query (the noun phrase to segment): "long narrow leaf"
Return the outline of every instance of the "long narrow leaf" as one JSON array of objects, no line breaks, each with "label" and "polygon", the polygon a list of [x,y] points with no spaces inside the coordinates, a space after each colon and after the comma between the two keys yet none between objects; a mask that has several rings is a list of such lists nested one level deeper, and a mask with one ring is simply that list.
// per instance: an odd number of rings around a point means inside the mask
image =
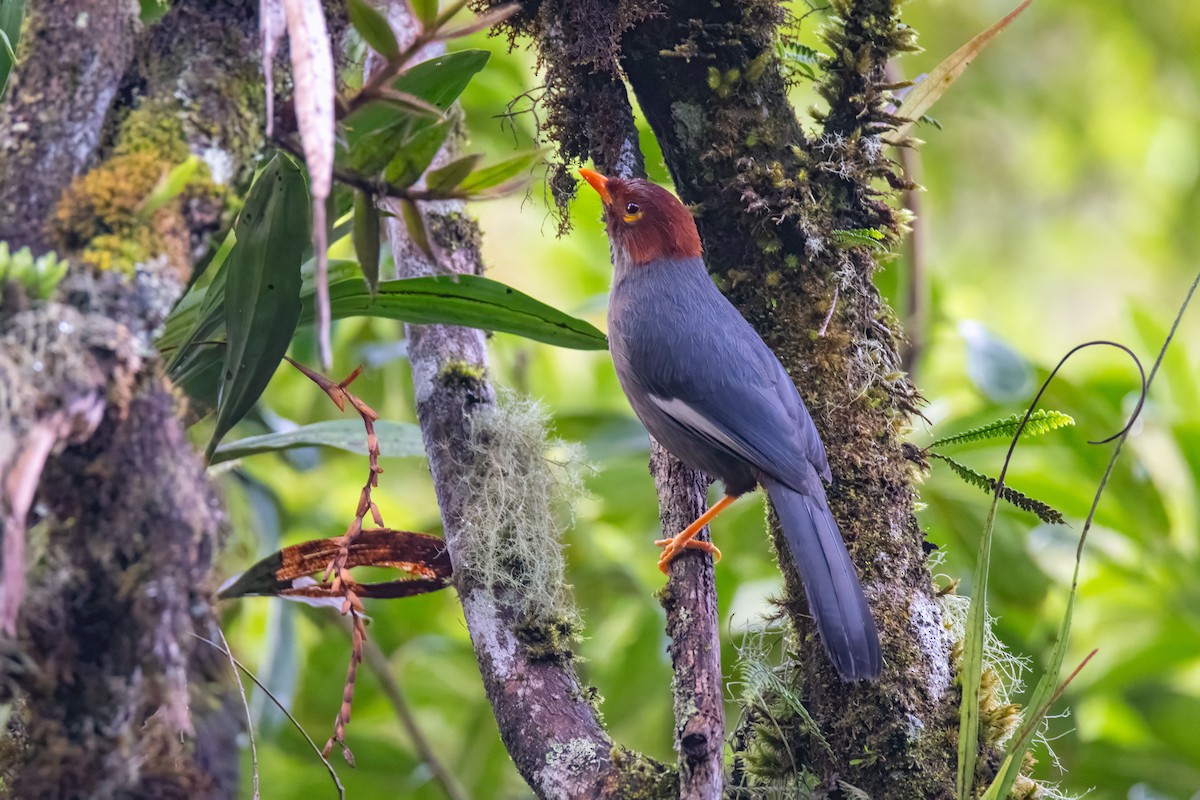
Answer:
[{"label": "long narrow leaf", "polygon": [[[274,452],[303,447],[324,446],[336,448],[363,455],[368,454],[362,423],[357,420],[333,420],[309,424],[290,431],[253,436],[223,444],[215,450],[210,463],[216,464],[261,453]],[[382,457],[411,457],[424,455],[424,448],[419,427],[413,424],[390,421],[378,421],[374,423]]]},{"label": "long narrow leaf", "polygon": [[[237,241],[222,271],[227,273],[224,295],[227,342],[224,353],[215,428],[206,453],[209,459],[223,436],[256,402],[288,348],[300,315],[301,263],[303,248],[309,237],[309,199],[302,170],[292,159],[277,153],[252,189],[267,193],[265,203],[248,203],[237,223]],[[253,211],[262,205],[261,217]]]},{"label": "long narrow leaf", "polygon": [[923,80],[913,86],[904,99],[895,115],[912,121],[903,124],[884,136],[885,141],[894,144],[902,141],[912,126],[950,87],[990,42],[1012,23],[1014,19],[1030,5],[1033,0],[1024,0],[1015,9],[984,31],[974,37],[944,60]]},{"label": "long narrow leaf", "polygon": [[[421,324],[449,324],[515,334],[546,343],[576,349],[606,349],[607,341],[603,333],[587,322],[571,316],[501,283],[477,276],[435,276],[381,282],[375,297],[361,280],[342,281],[331,287],[331,300],[334,318],[370,316]],[[310,299],[305,297],[301,321],[309,320],[313,312]]]},{"label": "long narrow leaf", "polygon": [[26,4],[24,0],[0,0],[0,99],[4,94],[4,90],[9,76],[16,63],[16,51]]}]

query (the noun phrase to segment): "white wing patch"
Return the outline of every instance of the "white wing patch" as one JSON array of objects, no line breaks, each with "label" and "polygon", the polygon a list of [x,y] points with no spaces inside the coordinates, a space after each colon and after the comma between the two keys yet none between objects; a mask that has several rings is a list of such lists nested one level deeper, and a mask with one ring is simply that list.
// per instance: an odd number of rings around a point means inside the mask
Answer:
[{"label": "white wing patch", "polygon": [[694,408],[679,398],[663,398],[650,393],[650,400],[665,413],[681,424],[698,432],[714,441],[718,442],[744,458],[746,454],[744,446]]}]

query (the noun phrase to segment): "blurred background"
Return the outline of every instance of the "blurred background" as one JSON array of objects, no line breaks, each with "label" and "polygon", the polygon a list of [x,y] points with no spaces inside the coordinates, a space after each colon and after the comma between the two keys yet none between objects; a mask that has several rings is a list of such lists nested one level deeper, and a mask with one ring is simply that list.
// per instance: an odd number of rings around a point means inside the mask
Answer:
[{"label": "blurred background", "polygon": [[[1093,338],[1129,345],[1150,367],[1200,261],[1200,5],[1182,0],[1038,0],[993,44],[930,112],[939,124],[917,130],[926,143],[911,164],[921,185],[917,244],[886,263],[877,280],[919,342],[912,371],[928,403],[909,436],[917,444],[1023,410],[1044,375],[1070,347]],[[1096,647],[1100,652],[1071,685],[1048,732],[1056,756],[1039,746],[1037,775],[1070,794],[1108,800],[1200,797],[1200,420],[1200,309],[1192,309],[1178,333],[1102,503],[1087,549],[1066,671]],[[580,675],[604,697],[603,713],[615,741],[672,761],[669,673],[653,541],[659,533],[645,437],[625,403],[606,353],[559,350],[502,334],[491,339],[494,380],[543,400],[558,436],[587,448],[586,488],[566,533],[568,572],[584,622]],[[1085,442],[1115,434],[1136,402],[1137,372],[1116,350],[1096,349],[1073,358],[1042,404],[1074,416],[1077,425],[1032,440],[1017,450],[1008,483],[1064,511],[1069,526],[1050,526],[1019,510],[1003,507],[996,531],[989,602],[1000,640],[1028,662],[1027,680],[1037,681],[1065,606],[1078,534],[1110,451]],[[371,630],[428,745],[470,798],[530,797],[500,743],[455,595],[448,590],[424,597],[370,604]],[[608,250],[593,192],[579,194],[570,235],[559,239],[539,171],[526,195],[477,205],[491,276],[602,327],[609,276]],[[364,458],[328,449],[252,457],[222,477],[235,531],[223,565],[230,575],[284,544],[341,533],[352,516],[366,468]],[[319,744],[326,740],[340,704],[349,639],[328,613],[275,600],[252,598],[225,606],[226,631],[237,653],[284,702]],[[374,674],[363,668],[348,733],[357,769],[332,756],[351,798],[445,798]],[[757,495],[741,500],[714,528],[726,557],[717,570],[726,675],[737,681],[736,651],[780,581],[763,532],[763,503]],[[455,46],[488,48],[493,59],[462,96],[473,148],[499,158],[532,146],[537,110],[506,119],[505,110],[531,108],[527,93],[540,85],[530,53],[481,34]],[[334,328],[339,366],[367,365],[354,389],[388,420],[413,421],[411,385],[398,323],[347,319]],[[921,487],[922,523],[945,557],[935,571],[967,594],[988,498],[935,462]],[[263,798],[336,797],[323,767],[295,729],[256,692],[252,693]],[[905,12],[926,50],[897,66],[909,79],[922,73],[1012,8],[1012,0],[912,0]],[[440,533],[437,506],[423,459],[386,459],[377,501],[389,526]],[[263,400],[260,421],[243,423],[241,433],[337,416],[326,398],[292,370],[279,371]],[[998,474],[1007,444],[959,446],[945,451],[980,472]],[[642,140],[652,178],[670,182],[650,136]],[[818,49],[819,11],[803,20],[801,40]],[[803,117],[816,98],[802,81],[794,100]],[[242,773],[250,796],[250,755]]]}]

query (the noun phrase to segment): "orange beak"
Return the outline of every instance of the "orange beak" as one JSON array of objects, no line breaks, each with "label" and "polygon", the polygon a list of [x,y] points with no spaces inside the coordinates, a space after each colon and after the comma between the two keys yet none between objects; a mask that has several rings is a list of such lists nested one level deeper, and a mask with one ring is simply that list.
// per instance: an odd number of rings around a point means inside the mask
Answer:
[{"label": "orange beak", "polygon": [[608,189],[608,178],[605,176],[593,170],[586,168],[580,168],[579,173],[598,193],[602,201],[606,206],[611,204],[612,199]]}]

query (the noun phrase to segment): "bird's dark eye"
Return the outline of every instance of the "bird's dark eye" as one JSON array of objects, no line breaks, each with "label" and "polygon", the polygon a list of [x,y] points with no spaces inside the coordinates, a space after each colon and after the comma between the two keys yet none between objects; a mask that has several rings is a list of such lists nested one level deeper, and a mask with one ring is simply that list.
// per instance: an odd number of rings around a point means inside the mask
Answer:
[{"label": "bird's dark eye", "polygon": [[629,223],[635,222],[641,218],[642,214],[639,204],[632,202],[628,202],[625,207],[624,222]]}]

